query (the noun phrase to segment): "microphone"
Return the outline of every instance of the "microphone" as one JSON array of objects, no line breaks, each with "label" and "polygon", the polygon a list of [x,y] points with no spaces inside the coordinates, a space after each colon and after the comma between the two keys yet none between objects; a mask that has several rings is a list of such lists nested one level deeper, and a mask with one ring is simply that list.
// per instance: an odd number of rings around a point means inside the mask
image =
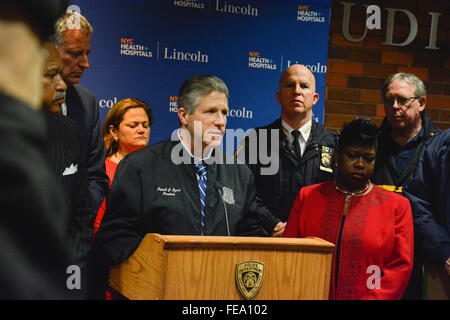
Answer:
[{"label": "microphone", "polygon": [[227,229],[228,236],[230,236],[230,232],[228,216],[227,209],[225,202],[223,198],[223,196],[220,188],[217,189],[221,199],[224,207],[225,217]]}]

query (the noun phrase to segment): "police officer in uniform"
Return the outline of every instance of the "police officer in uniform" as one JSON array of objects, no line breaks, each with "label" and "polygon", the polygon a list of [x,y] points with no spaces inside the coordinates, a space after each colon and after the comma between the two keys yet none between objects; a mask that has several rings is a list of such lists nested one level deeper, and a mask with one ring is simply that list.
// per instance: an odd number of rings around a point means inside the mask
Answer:
[{"label": "police officer in uniform", "polygon": [[[236,156],[247,164],[253,172],[258,190],[258,196],[269,210],[269,214],[261,216],[264,229],[273,236],[282,236],[291,207],[300,189],[305,186],[333,179],[333,169],[332,164],[333,150],[337,137],[335,133],[324,128],[312,119],[312,107],[318,102],[319,94],[315,92],[315,77],[305,65],[295,64],[286,69],[282,74],[279,83],[279,89],[276,93],[276,98],[281,106],[281,117],[265,127],[258,128],[243,139],[236,152]],[[262,157],[266,157],[277,160],[278,169],[273,172],[266,169],[274,163],[267,164]],[[265,147],[267,149],[262,152],[261,147]]]}]

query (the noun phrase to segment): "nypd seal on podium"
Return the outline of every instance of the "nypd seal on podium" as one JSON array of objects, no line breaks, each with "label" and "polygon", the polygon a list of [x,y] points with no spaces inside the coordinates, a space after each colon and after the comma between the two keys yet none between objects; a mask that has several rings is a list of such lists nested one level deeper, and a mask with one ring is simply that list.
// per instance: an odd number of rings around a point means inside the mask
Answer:
[{"label": "nypd seal on podium", "polygon": [[260,262],[256,261],[244,261],[236,264],[236,284],[240,292],[245,299],[252,299],[261,287],[263,281],[264,273],[264,264]]}]

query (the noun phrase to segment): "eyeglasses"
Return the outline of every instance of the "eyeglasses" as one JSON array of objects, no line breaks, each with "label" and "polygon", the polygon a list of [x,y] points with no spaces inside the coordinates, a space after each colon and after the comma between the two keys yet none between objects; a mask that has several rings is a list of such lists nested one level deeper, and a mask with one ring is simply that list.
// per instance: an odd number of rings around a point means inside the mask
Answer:
[{"label": "eyeglasses", "polygon": [[414,96],[416,97],[409,97],[407,98],[403,97],[391,98],[387,98],[383,99],[385,106],[392,107],[394,104],[396,100],[399,107],[409,107],[410,104],[416,99],[422,98],[418,96]]}]

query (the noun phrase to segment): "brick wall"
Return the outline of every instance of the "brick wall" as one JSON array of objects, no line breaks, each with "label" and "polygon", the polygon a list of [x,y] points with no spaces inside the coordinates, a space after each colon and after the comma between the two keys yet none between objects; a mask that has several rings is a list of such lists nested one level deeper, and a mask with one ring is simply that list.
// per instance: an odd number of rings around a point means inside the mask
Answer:
[{"label": "brick wall", "polygon": [[[337,130],[345,123],[362,116],[370,118],[379,125],[384,117],[384,110],[379,89],[384,79],[392,73],[401,72],[413,73],[424,81],[428,93],[426,110],[439,128],[444,129],[450,128],[450,0],[374,0],[358,1],[346,0],[355,4],[351,9],[349,30],[351,36],[355,39],[362,37],[365,29],[365,8],[362,4],[377,4],[381,10],[381,30],[368,30],[365,38],[359,42],[351,42],[345,39],[342,32],[343,14],[343,1],[332,0],[326,85],[325,108],[325,126],[330,129]],[[387,12],[385,8],[395,8],[408,10],[414,14],[418,22],[418,32],[414,41],[405,47],[382,45],[386,38]],[[404,13],[396,13],[394,28],[394,43],[401,43],[407,39],[409,32],[409,21]],[[427,12],[436,12],[443,13],[439,18],[436,44],[440,50],[424,49],[429,44],[431,17]]]}]

